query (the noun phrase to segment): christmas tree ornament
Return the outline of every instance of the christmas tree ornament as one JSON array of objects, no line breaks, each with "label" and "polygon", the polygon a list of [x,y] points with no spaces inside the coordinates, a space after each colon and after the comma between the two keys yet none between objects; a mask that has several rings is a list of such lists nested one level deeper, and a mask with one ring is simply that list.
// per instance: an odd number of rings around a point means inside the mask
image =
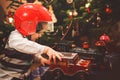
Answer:
[{"label": "christmas tree ornament", "polygon": [[108,4],[105,9],[105,11],[108,15],[109,14],[113,11],[112,10],[109,6]]},{"label": "christmas tree ornament", "polygon": [[87,22],[89,22],[88,18],[86,21]]},{"label": "christmas tree ornament", "polygon": [[100,41],[105,41],[106,43],[110,42],[110,37],[106,34],[102,34],[104,35],[100,36]]},{"label": "christmas tree ornament", "polygon": [[73,12],[71,11],[67,14],[69,14],[69,18],[72,19],[73,17]]},{"label": "christmas tree ornament", "polygon": [[67,3],[71,4],[73,1],[74,0],[66,0]]},{"label": "christmas tree ornament", "polygon": [[95,45],[100,47],[105,46],[105,42],[103,41],[97,41],[95,44]]},{"label": "christmas tree ornament", "polygon": [[76,8],[73,12],[73,16],[77,16],[78,15],[78,11],[77,13]]},{"label": "christmas tree ornament", "polygon": [[88,49],[89,47],[89,46],[88,42],[83,42],[83,45],[82,45],[84,49]]},{"label": "christmas tree ornament", "polygon": [[92,12],[91,11],[90,7],[88,7],[87,10],[88,13]]},{"label": "christmas tree ornament", "polygon": [[85,7],[88,13],[90,13],[91,9],[90,11],[90,6],[91,4],[89,3],[91,2],[87,3],[86,2]]},{"label": "christmas tree ornament", "polygon": [[91,4],[90,3],[86,3],[85,6],[85,8],[89,8]]},{"label": "christmas tree ornament", "polygon": [[97,16],[97,21],[100,22],[101,21],[101,17]]}]

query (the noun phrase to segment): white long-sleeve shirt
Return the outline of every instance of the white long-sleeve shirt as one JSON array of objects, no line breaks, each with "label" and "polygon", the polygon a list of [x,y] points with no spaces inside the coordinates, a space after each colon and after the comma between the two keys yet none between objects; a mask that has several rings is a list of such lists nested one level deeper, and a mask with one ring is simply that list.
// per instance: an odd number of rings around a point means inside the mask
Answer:
[{"label": "white long-sleeve shirt", "polygon": [[[14,49],[18,51],[23,53],[30,54],[40,55],[44,52],[45,46],[43,45],[41,45],[33,41],[29,40],[21,35],[17,30],[13,30],[15,31],[12,31],[8,39],[8,43],[6,44],[5,48],[9,48]],[[23,70],[19,69],[14,68],[16,69],[12,68],[8,68],[7,66],[7,69],[1,69],[0,67],[0,75],[4,75],[2,76],[7,75],[8,75],[10,76],[5,78],[5,79],[0,77],[0,79],[5,80],[10,80],[14,77],[19,78],[21,75],[22,74],[16,71],[21,71]],[[10,61],[11,63],[20,64],[26,64],[26,61],[13,58],[13,60],[11,57]],[[4,68],[4,66],[0,64],[0,66],[3,66]],[[39,57],[38,55],[37,57]]]},{"label": "white long-sleeve shirt", "polygon": [[21,35],[17,30],[13,30],[15,31],[12,31],[10,35],[8,40],[8,44],[6,44],[6,48],[10,48],[15,49],[18,51],[28,54],[37,54],[35,53],[39,54],[42,54],[44,51],[45,46],[43,45],[41,45],[33,41],[29,40]]}]

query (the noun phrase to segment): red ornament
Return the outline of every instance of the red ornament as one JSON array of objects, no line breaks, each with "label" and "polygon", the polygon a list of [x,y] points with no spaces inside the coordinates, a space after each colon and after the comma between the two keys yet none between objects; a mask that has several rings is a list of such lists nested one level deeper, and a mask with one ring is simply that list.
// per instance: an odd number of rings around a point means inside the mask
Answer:
[{"label": "red ornament", "polygon": [[100,37],[100,41],[105,41],[106,43],[110,42],[110,37],[108,35],[104,34],[101,36]]},{"label": "red ornament", "polygon": [[112,9],[108,7],[105,9],[105,11],[108,15],[109,14],[112,12]]},{"label": "red ornament", "polygon": [[103,41],[98,41],[94,44],[97,46],[101,46],[99,47],[105,46],[105,42]]},{"label": "red ornament", "polygon": [[69,17],[71,21],[73,19],[73,15],[71,15]]},{"label": "red ornament", "polygon": [[86,49],[90,48],[89,47],[89,46],[88,42],[84,42],[83,44],[83,48]]},{"label": "red ornament", "polygon": [[88,6],[87,11],[89,14],[91,10],[90,11],[90,7],[89,8]]}]

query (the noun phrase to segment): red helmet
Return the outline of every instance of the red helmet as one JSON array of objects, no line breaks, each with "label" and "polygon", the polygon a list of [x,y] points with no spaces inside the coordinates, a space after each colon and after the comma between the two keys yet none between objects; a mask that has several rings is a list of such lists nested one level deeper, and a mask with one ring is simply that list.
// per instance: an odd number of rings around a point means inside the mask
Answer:
[{"label": "red helmet", "polygon": [[52,21],[52,18],[50,13],[44,6],[36,4],[31,3],[27,3],[22,5],[16,10],[16,11],[14,15],[15,28],[24,36],[27,36],[32,34],[36,32],[36,28],[38,23],[41,22],[45,22]]}]

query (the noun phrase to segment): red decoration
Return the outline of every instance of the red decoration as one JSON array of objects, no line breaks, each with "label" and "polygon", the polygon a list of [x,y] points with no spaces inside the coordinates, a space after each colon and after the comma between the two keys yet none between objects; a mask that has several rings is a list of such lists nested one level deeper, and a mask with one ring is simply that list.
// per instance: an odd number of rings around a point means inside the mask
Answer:
[{"label": "red decoration", "polygon": [[100,37],[100,41],[105,41],[106,43],[110,42],[110,37],[108,35],[104,34],[101,36]]},{"label": "red decoration", "polygon": [[109,14],[113,11],[112,10],[110,7],[107,7],[105,10],[106,13]]},{"label": "red decoration", "polygon": [[73,19],[73,15],[71,15],[69,17],[71,21]]},{"label": "red decoration", "polygon": [[98,41],[94,44],[97,46],[101,46],[99,47],[105,46],[105,42],[103,41]]},{"label": "red decoration", "polygon": [[86,49],[90,48],[89,47],[89,46],[88,42],[84,42],[83,44],[83,48]]},{"label": "red decoration", "polygon": [[89,8],[88,6],[87,11],[89,14],[91,10],[90,11],[90,7]]}]

